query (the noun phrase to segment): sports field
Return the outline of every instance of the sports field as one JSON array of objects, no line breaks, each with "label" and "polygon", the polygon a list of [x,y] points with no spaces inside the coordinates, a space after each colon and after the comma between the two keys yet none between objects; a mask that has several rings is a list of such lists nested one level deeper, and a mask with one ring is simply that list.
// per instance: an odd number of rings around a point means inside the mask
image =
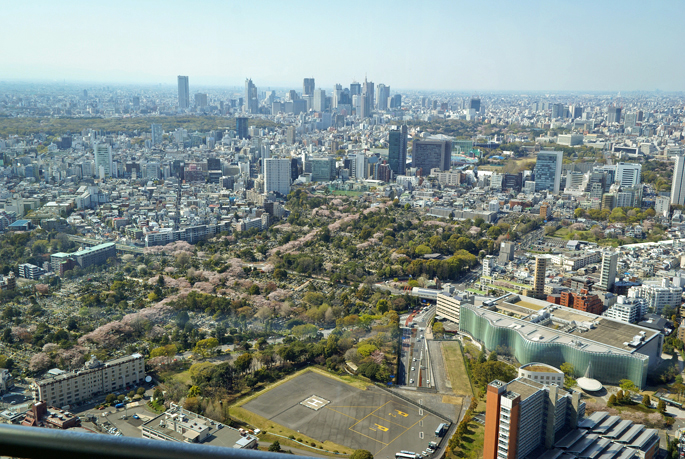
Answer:
[{"label": "sports field", "polygon": [[307,372],[267,392],[243,405],[244,409],[319,441],[327,440],[354,449],[365,449],[376,455],[380,454],[389,457],[402,450],[420,452],[426,449],[429,441],[438,441],[435,431],[439,424],[446,421],[416,406],[373,386],[362,390],[323,375],[312,372]]}]

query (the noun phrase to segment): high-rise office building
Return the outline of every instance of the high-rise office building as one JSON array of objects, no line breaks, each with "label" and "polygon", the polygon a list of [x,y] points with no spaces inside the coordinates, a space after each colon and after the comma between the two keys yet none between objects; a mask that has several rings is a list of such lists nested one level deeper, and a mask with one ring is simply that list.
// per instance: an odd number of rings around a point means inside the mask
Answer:
[{"label": "high-rise office building", "polygon": [[296,180],[298,179],[300,172],[300,168],[297,157],[296,159],[294,156],[291,160],[290,167],[290,171],[291,183]]},{"label": "high-rise office building", "polygon": [[196,93],[194,97],[195,101],[195,106],[198,107],[206,107],[208,104],[208,95],[205,93]]},{"label": "high-rise office building", "polygon": [[574,105],[569,107],[569,114],[571,118],[572,119],[576,119],[581,118],[583,113],[583,108],[578,105]]},{"label": "high-rise office building", "polygon": [[535,261],[535,268],[533,285],[531,293],[533,298],[541,299],[545,298],[544,290],[547,262],[547,256],[536,256]]},{"label": "high-rise office building", "polygon": [[303,96],[306,95],[310,95],[310,96],[314,95],[315,87],[315,79],[313,78],[304,78],[303,85]]},{"label": "high-rise office building", "polygon": [[152,125],[151,123],[151,143],[154,145],[161,145],[163,140],[163,132],[162,125],[153,123]]},{"label": "high-rise office building", "polygon": [[397,109],[401,108],[402,103],[401,102],[401,98],[402,98],[401,94],[396,94],[391,97],[390,102],[389,108],[392,109]]},{"label": "high-rise office building", "polygon": [[552,112],[551,117],[554,118],[564,118],[565,116],[566,106],[560,103],[556,103],[551,106]]},{"label": "high-rise office building", "polygon": [[360,118],[366,118],[370,117],[371,113],[371,107],[369,104],[369,99],[363,95],[357,96],[358,106],[358,111],[357,113]]},{"label": "high-rise office building", "polygon": [[332,108],[337,108],[340,103],[340,99],[343,93],[342,85],[340,84],[335,84],[332,96]]},{"label": "high-rise office building", "polygon": [[104,175],[106,177],[112,177],[112,150],[109,144],[99,142],[94,145],[95,171],[96,175],[99,175],[100,167],[103,167]]},{"label": "high-rise office building", "polygon": [[336,173],[336,162],[335,158],[329,157],[318,157],[316,158],[308,159],[305,164],[306,167],[311,167],[311,180],[314,182],[324,182],[334,180]]},{"label": "high-rise office building", "polygon": [[354,82],[350,84],[350,96],[360,95],[361,93],[361,84],[357,82]]},{"label": "high-rise office building", "polygon": [[190,107],[189,88],[189,76],[178,76],[178,105],[180,109],[186,109]]},{"label": "high-rise office building", "polygon": [[364,153],[358,153],[355,158],[353,166],[354,168],[353,173],[355,178],[362,180],[368,178],[368,167],[369,163],[368,158]]},{"label": "high-rise office building", "polygon": [[670,200],[671,205],[685,205],[685,156],[679,154],[675,159],[675,163],[672,181],[672,186]]},{"label": "high-rise office building", "polygon": [[248,118],[242,117],[237,117],[236,120],[236,134],[238,138],[243,139],[247,139],[248,137]]},{"label": "high-rise office building", "polygon": [[288,126],[286,129],[286,141],[287,145],[292,145],[295,143],[296,139],[296,127],[294,126]]},{"label": "high-rise office building", "polygon": [[298,100],[299,98],[299,96],[295,90],[289,90],[286,94],[286,101],[291,101]]},{"label": "high-rise office building", "polygon": [[313,105],[312,107],[314,111],[319,112],[324,112],[326,109],[326,94],[325,90],[319,88],[314,90],[313,97]]},{"label": "high-rise office building", "polygon": [[391,129],[389,132],[389,151],[388,156],[390,169],[397,175],[406,175],[407,141],[407,125],[403,125],[396,129]]},{"label": "high-rise office building", "polygon": [[390,96],[390,86],[383,84],[379,84],[377,87],[377,93],[376,102],[378,110],[382,110],[384,111],[388,109],[388,100]]},{"label": "high-rise office building", "polygon": [[555,194],[559,193],[560,188],[563,152],[553,151],[542,151],[537,154],[536,164],[534,169],[535,179],[535,191],[548,190]]},{"label": "high-rise office building", "polygon": [[624,116],[624,124],[626,128],[629,128],[636,127],[637,121],[637,114],[635,113],[626,113]]},{"label": "high-rise office building", "polygon": [[641,164],[623,163],[619,163],[616,167],[615,183],[620,181],[621,187],[635,187],[641,183],[641,170],[642,166]]},{"label": "high-rise office building", "polygon": [[264,188],[264,193],[274,192],[279,193],[284,196],[288,195],[290,190],[291,168],[291,160],[287,158],[268,158],[264,160]]},{"label": "high-rise office building", "polygon": [[472,97],[469,102],[469,109],[476,110],[474,111],[479,112],[481,107],[481,101],[479,97]]},{"label": "high-rise office building", "polygon": [[611,291],[615,283],[617,269],[618,253],[616,252],[605,252],[602,257],[601,271],[600,276],[600,281],[598,285],[602,290]]},{"label": "high-rise office building", "polygon": [[498,260],[501,264],[505,264],[509,262],[514,260],[515,251],[516,243],[512,242],[501,242],[499,255]]},{"label": "high-rise office building", "polygon": [[375,102],[374,83],[372,82],[368,82],[366,78],[362,86],[362,98],[365,98],[367,100],[368,112],[364,117],[368,117],[375,106]]},{"label": "high-rise office building", "polygon": [[451,164],[451,142],[440,140],[414,140],[412,150],[412,166],[418,169],[422,169],[422,175],[429,175],[433,168],[437,168],[443,171],[450,170]]},{"label": "high-rise office building", "polygon": [[[578,428],[578,423],[585,415],[585,403],[580,401],[580,392],[568,392],[552,384],[546,385],[525,377],[520,377],[508,383],[496,380],[487,385],[486,395],[485,437],[483,455],[483,459],[523,459],[537,449],[551,449],[569,430]],[[581,433],[577,438],[583,438]],[[589,438],[595,439],[596,435]]]},{"label": "high-rise office building", "polygon": [[246,113],[255,114],[259,113],[259,105],[257,87],[253,84],[252,80],[248,78],[245,83],[245,104],[244,108]]},{"label": "high-rise office building", "polygon": [[607,124],[621,123],[620,122],[622,109],[619,107],[609,107],[608,109],[607,120]]}]

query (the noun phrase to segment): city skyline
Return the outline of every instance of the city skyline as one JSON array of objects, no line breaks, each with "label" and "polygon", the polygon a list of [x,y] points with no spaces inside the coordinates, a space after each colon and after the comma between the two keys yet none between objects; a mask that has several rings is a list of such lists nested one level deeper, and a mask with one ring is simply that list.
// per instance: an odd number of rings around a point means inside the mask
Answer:
[{"label": "city skyline", "polygon": [[[353,2],[343,12],[331,5],[303,1],[285,6],[275,2],[244,4],[204,1],[192,9],[189,2],[104,3],[92,5],[76,0],[62,3],[32,2],[29,6],[14,1],[5,7],[8,15],[32,18],[30,28],[22,21],[11,22],[0,34],[10,44],[0,65],[3,81],[82,81],[131,84],[172,84],[177,75],[188,75],[197,86],[237,86],[248,77],[259,87],[302,87],[303,77],[315,77],[318,88],[328,89],[337,83],[361,82],[367,74],[371,81],[390,85],[393,90],[542,91],[683,91],[685,85],[679,76],[685,69],[685,63],[671,57],[669,43],[677,44],[681,39],[677,21],[685,11],[685,3],[672,1],[655,4],[610,1],[596,5],[589,2],[527,2],[523,5],[500,2],[475,5],[436,1],[415,11],[408,2],[368,4]],[[353,32],[346,30],[344,16],[355,17],[355,11],[365,11]],[[339,29],[329,27],[329,18],[341,17]],[[403,26],[414,32],[400,33]]]}]

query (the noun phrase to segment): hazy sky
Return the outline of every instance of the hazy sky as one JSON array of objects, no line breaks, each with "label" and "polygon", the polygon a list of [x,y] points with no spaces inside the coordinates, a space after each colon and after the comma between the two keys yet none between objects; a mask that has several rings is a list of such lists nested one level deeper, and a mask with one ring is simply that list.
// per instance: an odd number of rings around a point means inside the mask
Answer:
[{"label": "hazy sky", "polygon": [[470,91],[503,90],[685,90],[684,28],[685,4],[684,0],[468,1],[346,1],[245,0],[241,1],[61,0],[3,0],[0,36],[0,80],[81,81],[176,84],[176,75],[190,75],[190,85],[243,86],[245,77],[251,77],[260,90],[270,86],[301,88],[303,77],[314,76],[318,87],[329,89],[337,82],[347,86],[354,79],[388,84],[393,89],[440,89]]}]

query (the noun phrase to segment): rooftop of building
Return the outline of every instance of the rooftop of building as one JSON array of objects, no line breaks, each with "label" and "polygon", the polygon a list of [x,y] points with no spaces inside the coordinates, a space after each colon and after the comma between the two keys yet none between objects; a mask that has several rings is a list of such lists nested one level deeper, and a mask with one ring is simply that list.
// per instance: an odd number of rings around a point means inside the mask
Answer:
[{"label": "rooftop of building", "polygon": [[519,368],[526,371],[538,372],[553,373],[563,373],[561,370],[549,365],[541,363],[531,363],[529,364],[523,365]]},{"label": "rooftop of building", "polygon": [[94,246],[92,247],[83,249],[78,251],[79,252],[74,253],[74,255],[82,255],[102,249],[103,249],[116,246],[114,242],[106,242]]},{"label": "rooftop of building", "polygon": [[[201,416],[187,410],[182,409],[180,414],[186,416],[190,422],[196,422],[200,425],[205,426],[209,429],[209,436],[201,443],[207,445],[231,448],[239,442],[244,442],[247,437],[242,435],[239,430],[226,426],[223,424]],[[184,441],[195,437],[196,431],[188,430],[183,434],[169,428],[160,426],[160,422],[175,414],[179,407],[172,408],[166,412],[159,415],[142,424],[146,428],[160,433],[180,441]]]},{"label": "rooftop of building", "polygon": [[54,369],[44,374],[42,378],[34,380],[36,384],[40,384],[50,382],[56,382],[62,380],[66,380],[77,375],[83,371],[88,371],[120,364],[143,357],[141,354],[135,353],[130,355],[110,360],[103,363],[98,361],[96,358],[92,358],[86,363],[82,369],[68,372],[61,371],[61,373],[55,372]]},{"label": "rooftop of building", "polygon": [[[507,392],[503,395],[512,394],[517,394],[521,396],[521,401],[525,400],[536,393],[541,390],[546,390],[547,386],[538,382],[525,378],[521,377],[510,382],[507,386]],[[558,389],[557,394],[557,398],[564,397],[570,393],[562,389]]]},{"label": "rooftop of building", "polygon": [[[530,310],[530,315],[520,318],[510,317],[491,308],[497,309],[500,303],[507,307],[518,303],[512,303],[517,295],[509,295],[489,302],[485,302],[483,307],[472,307],[480,314],[486,317],[490,322],[499,327],[513,329],[530,341],[545,343],[565,344],[589,352],[605,353],[610,352],[624,352],[631,354],[638,350],[648,341],[660,333],[658,331],[610,319],[592,314],[530,298],[525,299],[535,304],[544,303],[546,307],[538,311]],[[541,324],[549,319],[556,328]],[[639,343],[634,340],[641,336]]]}]

